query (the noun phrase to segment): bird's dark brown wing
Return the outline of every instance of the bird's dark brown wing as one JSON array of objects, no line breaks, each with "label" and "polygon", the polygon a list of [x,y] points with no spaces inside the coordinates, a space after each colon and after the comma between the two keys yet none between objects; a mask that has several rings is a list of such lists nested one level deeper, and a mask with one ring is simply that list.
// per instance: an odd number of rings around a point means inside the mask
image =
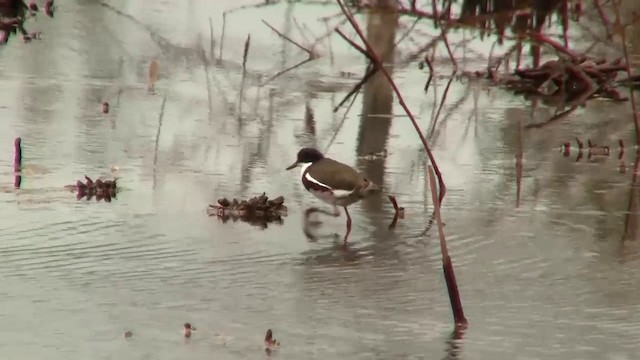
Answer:
[{"label": "bird's dark brown wing", "polygon": [[325,157],[324,159],[313,164],[309,169],[310,175],[318,181],[335,189],[350,191],[354,190],[357,187],[364,187],[368,182],[368,180],[354,169],[346,165],[334,160]]}]

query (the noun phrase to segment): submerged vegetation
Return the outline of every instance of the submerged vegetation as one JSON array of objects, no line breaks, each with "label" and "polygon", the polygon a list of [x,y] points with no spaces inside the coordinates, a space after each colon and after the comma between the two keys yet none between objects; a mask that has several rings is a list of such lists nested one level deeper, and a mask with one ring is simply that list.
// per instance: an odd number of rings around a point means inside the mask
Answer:
[{"label": "submerged vegetation", "polygon": [[[28,4],[21,0],[0,0],[0,43],[7,43],[11,36],[15,35],[19,32],[22,36],[24,41],[27,42],[33,39],[37,39],[41,36],[39,32],[29,32],[25,27],[25,23],[28,18],[36,17],[40,7],[37,0],[31,0]],[[44,13],[50,17],[54,18],[54,0],[44,0],[43,5]]]}]

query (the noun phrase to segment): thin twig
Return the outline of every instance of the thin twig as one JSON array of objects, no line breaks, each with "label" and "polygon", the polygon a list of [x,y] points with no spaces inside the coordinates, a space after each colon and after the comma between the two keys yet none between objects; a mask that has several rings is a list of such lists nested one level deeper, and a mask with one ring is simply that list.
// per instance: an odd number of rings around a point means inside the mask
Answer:
[{"label": "thin twig", "polygon": [[341,129],[343,125],[346,120],[347,116],[355,101],[361,89],[360,87],[351,98],[351,101],[344,114],[343,115],[341,120],[333,135],[327,144],[323,152],[327,154],[330,147],[333,143]]},{"label": "thin twig", "polygon": [[438,119],[441,111],[446,101],[447,95],[455,75],[455,70],[451,75],[448,81],[442,96],[438,109],[432,122],[432,125],[428,134],[427,137],[430,138],[434,131]]},{"label": "thin twig", "polygon": [[221,35],[219,52],[218,56],[218,60],[221,60],[223,55],[223,48],[225,35],[226,25],[226,17],[227,13],[225,12],[223,12],[222,30]]},{"label": "thin twig", "polygon": [[242,118],[242,107],[244,99],[244,87],[247,73],[246,66],[250,44],[250,35],[249,33],[245,42],[242,61],[242,76],[240,85],[238,109],[238,119],[241,120]]},{"label": "thin twig", "polygon": [[277,73],[269,78],[260,85],[263,86],[274,80],[280,76],[301,66],[311,61],[316,60],[313,58],[308,58],[292,66]]},{"label": "thin twig", "polygon": [[363,48],[350,39],[338,28],[334,30],[348,43],[359,52],[370,60],[375,66],[375,62],[371,55]]},{"label": "thin twig", "polygon": [[468,327],[468,323],[464,313],[452,263],[451,259],[449,255],[441,217],[440,206],[436,189],[436,180],[434,174],[434,169],[430,164],[428,167],[428,173],[434,207],[435,216],[439,234],[443,266],[443,270],[448,291],[450,301],[454,318],[454,322],[457,329],[465,329]]},{"label": "thin twig", "polygon": [[613,40],[613,37],[611,33],[610,26],[610,21],[607,15],[604,11],[600,3],[600,0],[594,0],[594,5],[596,8],[601,19],[601,22],[604,27],[607,34],[607,40]]},{"label": "thin twig", "polygon": [[165,94],[162,101],[161,108],[159,113],[157,131],[156,135],[154,151],[153,168],[153,187],[155,190],[156,182],[157,166],[159,142],[163,120],[167,95]]},{"label": "thin twig", "polygon": [[367,71],[361,80],[349,91],[341,101],[333,110],[334,113],[338,111],[341,106],[352,96],[356,93],[359,92],[362,87],[378,70],[370,63],[368,67],[367,66]]},{"label": "thin twig", "polygon": [[298,47],[300,49],[304,51],[311,57],[316,57],[315,53],[311,50],[306,48],[297,42],[293,40],[276,29],[268,23],[263,19],[261,21],[272,30],[281,37],[291,43]]},{"label": "thin twig", "polygon": [[442,176],[429,146],[415,118],[406,104],[402,95],[386,68],[384,67],[380,58],[371,45],[351,13],[342,0],[336,0],[341,9],[354,29],[357,33],[361,40],[365,45],[368,53],[374,61],[373,62],[383,74],[394,91],[402,108],[403,108],[411,121],[419,137],[432,165],[437,175],[440,189],[439,194],[439,202],[441,203],[446,193],[446,187],[442,178]]}]

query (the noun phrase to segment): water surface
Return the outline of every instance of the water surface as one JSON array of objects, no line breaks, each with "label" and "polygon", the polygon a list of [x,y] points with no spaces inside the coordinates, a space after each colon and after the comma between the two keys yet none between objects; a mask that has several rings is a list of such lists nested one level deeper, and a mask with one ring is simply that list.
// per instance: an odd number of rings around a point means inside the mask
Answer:
[{"label": "water surface", "polygon": [[[54,20],[41,19],[29,25],[44,32],[44,40],[26,44],[16,41],[0,50],[0,142],[3,146],[0,241],[0,342],[3,354],[12,359],[210,359],[263,358],[262,338],[269,327],[283,344],[276,357],[291,359],[633,359],[639,352],[638,301],[640,248],[629,235],[637,231],[637,213],[625,233],[636,151],[627,148],[624,174],[616,157],[577,161],[558,152],[560,143],[577,137],[612,146],[620,137],[630,144],[634,136],[628,105],[595,100],[565,119],[541,128],[525,128],[552,116],[553,110],[480,84],[453,83],[438,123],[430,131],[432,110],[438,104],[447,80],[437,79],[425,96],[423,89],[426,75],[413,66],[395,69],[395,77],[424,131],[428,133],[448,189],[443,209],[449,245],[470,327],[462,339],[450,340],[451,318],[435,228],[422,235],[432,208],[425,175],[425,158],[418,138],[400,106],[387,107],[395,117],[382,116],[386,105],[359,97],[346,117],[331,112],[364,70],[364,59],[333,37],[334,65],[325,57],[258,90],[256,74],[266,77],[305,58],[305,54],[282,42],[259,19],[299,37],[291,18],[308,25],[319,35],[324,27],[316,17],[336,12],[334,7],[285,5],[229,13],[222,61],[204,69],[199,47],[209,55],[209,16],[214,24],[215,58],[219,57],[222,12],[241,4],[237,1],[108,1],[109,8],[94,2],[74,0],[61,4]],[[329,236],[312,243],[302,233],[302,211],[320,204],[299,184],[297,172],[283,171],[301,146],[317,146],[335,158],[358,167],[396,196],[407,214],[393,231],[386,229],[394,210],[384,198],[372,198],[351,207],[354,226],[347,251],[342,248],[344,218],[325,218],[317,233]],[[271,196],[284,195],[290,212],[284,223],[263,229],[207,217],[206,206],[222,196],[248,198],[264,191]],[[84,176],[120,177],[121,194],[111,203],[77,200],[62,188]],[[25,168],[21,190],[12,190],[12,147],[15,136],[22,136]],[[247,34],[252,34],[246,97],[239,111],[242,47]],[[516,208],[516,152],[519,126],[523,126],[524,165],[520,205]],[[155,95],[147,92],[148,63],[156,58],[161,66]],[[388,159],[368,161],[357,158],[379,148],[389,149]],[[198,328],[190,342],[181,338],[181,325],[188,320]],[[156,154],[158,119],[163,95],[167,100]],[[306,105],[314,112],[314,129],[304,123]],[[105,99],[112,105],[108,116],[99,112]],[[339,72],[355,72],[355,78],[345,79]],[[122,338],[126,329],[134,332],[133,339]]]}]

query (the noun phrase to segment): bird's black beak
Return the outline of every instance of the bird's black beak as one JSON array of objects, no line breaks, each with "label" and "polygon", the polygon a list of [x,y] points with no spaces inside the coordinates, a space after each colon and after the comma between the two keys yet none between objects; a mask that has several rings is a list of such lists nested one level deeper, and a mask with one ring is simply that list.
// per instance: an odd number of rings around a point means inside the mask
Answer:
[{"label": "bird's black beak", "polygon": [[291,165],[286,168],[286,170],[290,170],[298,166],[298,162],[297,161],[295,162]]}]

